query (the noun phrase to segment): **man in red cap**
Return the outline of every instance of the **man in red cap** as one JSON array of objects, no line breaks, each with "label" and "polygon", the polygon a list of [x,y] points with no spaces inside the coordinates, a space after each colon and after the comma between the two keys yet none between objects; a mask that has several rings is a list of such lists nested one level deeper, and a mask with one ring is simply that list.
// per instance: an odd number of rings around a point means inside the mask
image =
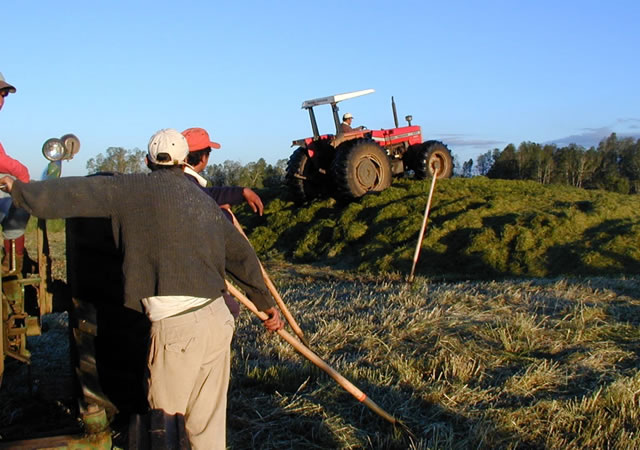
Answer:
[{"label": "man in red cap", "polygon": [[[19,272],[22,270],[24,253],[24,233],[29,217],[28,212],[23,209],[15,207],[12,201],[11,196],[4,192],[0,192],[0,223],[2,224],[4,243],[4,255],[2,259],[2,267],[3,271]],[[1,143],[0,144],[0,177],[7,175],[26,183],[30,180],[29,170],[23,164],[7,155]],[[0,110],[2,109],[6,97],[11,93],[16,93],[16,88],[12,85],[7,83],[0,72]],[[11,262],[11,254],[15,254],[15,265]]]},{"label": "man in red cap", "polygon": [[[232,222],[232,216],[226,211],[230,206],[240,204],[245,200],[253,210],[261,216],[263,212],[263,204],[259,196],[252,190],[248,188],[235,186],[221,187],[209,186],[209,181],[200,175],[207,166],[211,149],[220,149],[220,144],[212,141],[204,128],[190,128],[181,132],[186,139],[189,147],[189,153],[184,171],[188,178],[195,183],[219,205],[227,218]],[[224,292],[223,297],[232,315],[237,319],[240,309],[238,303],[228,292]]]},{"label": "man in red cap", "polygon": [[218,149],[221,147],[219,143],[213,142],[210,138],[208,132],[202,128],[188,128],[181,133],[186,137],[189,147],[189,153],[185,172],[193,181],[201,186],[223,209],[231,205],[236,205],[246,201],[255,213],[262,215],[263,211],[263,204],[259,196],[250,188],[234,186],[226,187],[211,187],[206,179],[200,175],[207,166],[211,149]]}]

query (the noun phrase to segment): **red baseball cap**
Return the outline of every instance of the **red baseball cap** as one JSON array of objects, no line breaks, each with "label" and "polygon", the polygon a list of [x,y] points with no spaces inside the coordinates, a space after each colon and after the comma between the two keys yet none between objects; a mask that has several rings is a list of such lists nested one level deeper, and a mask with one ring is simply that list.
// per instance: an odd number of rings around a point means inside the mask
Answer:
[{"label": "red baseball cap", "polygon": [[210,147],[211,148],[219,149],[222,146],[218,143],[211,141],[209,135],[205,129],[201,128],[190,128],[183,131],[182,134],[187,140],[190,152],[202,150]]}]

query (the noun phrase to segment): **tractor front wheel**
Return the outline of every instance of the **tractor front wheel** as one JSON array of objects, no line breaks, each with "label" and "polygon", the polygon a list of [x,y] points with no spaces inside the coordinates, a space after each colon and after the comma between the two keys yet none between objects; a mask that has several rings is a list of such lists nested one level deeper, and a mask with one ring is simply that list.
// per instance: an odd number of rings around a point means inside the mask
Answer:
[{"label": "tractor front wheel", "polygon": [[302,203],[313,199],[320,195],[322,191],[322,186],[319,173],[309,156],[306,148],[300,147],[294,151],[289,160],[287,166],[287,171],[285,177],[285,181],[295,202]]},{"label": "tractor front wheel", "polygon": [[412,153],[412,162],[411,167],[414,171],[416,179],[423,179],[434,176],[437,170],[437,179],[451,178],[453,170],[453,160],[449,149],[441,141],[427,141],[422,144],[415,146],[410,149]]},{"label": "tractor front wheel", "polygon": [[352,145],[339,150],[332,165],[331,171],[335,181],[337,197],[347,199],[359,198],[368,192],[379,192],[390,186],[392,177],[391,165],[388,157],[382,148],[374,142],[369,140],[360,140]]}]

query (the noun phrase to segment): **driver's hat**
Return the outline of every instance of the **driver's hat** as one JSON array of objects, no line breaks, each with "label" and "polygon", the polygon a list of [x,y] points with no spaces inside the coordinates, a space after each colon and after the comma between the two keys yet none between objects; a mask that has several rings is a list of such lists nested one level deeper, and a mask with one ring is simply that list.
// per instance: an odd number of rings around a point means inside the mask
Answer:
[{"label": "driver's hat", "polygon": [[343,121],[349,119],[353,119],[353,117],[351,113],[345,113],[343,116]]}]

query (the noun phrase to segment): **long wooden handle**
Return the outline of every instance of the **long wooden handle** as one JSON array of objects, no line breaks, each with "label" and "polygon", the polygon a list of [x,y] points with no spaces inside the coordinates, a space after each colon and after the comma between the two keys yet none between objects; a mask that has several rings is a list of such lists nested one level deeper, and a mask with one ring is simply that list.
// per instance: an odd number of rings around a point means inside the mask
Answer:
[{"label": "long wooden handle", "polygon": [[[285,318],[299,339],[309,348],[309,344],[302,330],[286,306],[283,300],[277,291],[277,289],[268,275],[260,261],[258,261],[265,284],[276,301]],[[227,210],[231,215],[233,224],[240,233],[249,241],[248,237],[247,237],[234,214],[228,208]]]},{"label": "long wooden handle", "polygon": [[[325,362],[308,348],[302,344],[283,328],[276,332],[306,358],[318,367],[323,370],[348,392],[357,399],[386,420],[397,425],[399,421],[381,408],[374,402],[363,392]],[[258,310],[254,304],[243,294],[236,288],[227,281],[226,284],[228,291],[262,320],[268,319],[268,314]]]},{"label": "long wooden handle", "polygon": [[414,279],[414,274],[425,232],[430,208],[434,189],[437,177],[438,169],[440,164],[436,164],[435,169],[433,176],[429,194],[428,199],[425,210],[422,224],[419,236],[414,254],[412,268],[408,280],[409,283],[412,283]]}]

